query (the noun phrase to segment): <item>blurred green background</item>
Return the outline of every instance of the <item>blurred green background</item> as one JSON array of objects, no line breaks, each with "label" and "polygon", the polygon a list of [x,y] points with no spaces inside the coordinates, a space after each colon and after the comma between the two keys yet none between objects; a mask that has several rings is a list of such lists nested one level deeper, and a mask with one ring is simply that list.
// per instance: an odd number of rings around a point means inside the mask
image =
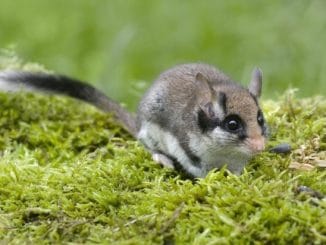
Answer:
[{"label": "blurred green background", "polygon": [[215,0],[201,1],[191,0],[185,1],[167,0],[163,1],[145,0],[68,0],[1,0],[0,9],[0,49],[11,49],[25,60],[43,64],[48,69],[84,80],[89,81],[115,99],[126,104],[130,109],[135,109],[137,102],[145,90],[160,72],[176,64],[201,61],[217,66],[235,80],[245,84],[250,78],[251,69],[255,66],[262,67],[264,74],[263,98],[274,98],[288,88],[299,87],[299,96],[310,96],[316,94],[326,94],[326,1],[320,0],[313,1],[303,0],[289,1],[281,0],[267,1],[255,0],[241,1],[229,0],[221,1]]}]

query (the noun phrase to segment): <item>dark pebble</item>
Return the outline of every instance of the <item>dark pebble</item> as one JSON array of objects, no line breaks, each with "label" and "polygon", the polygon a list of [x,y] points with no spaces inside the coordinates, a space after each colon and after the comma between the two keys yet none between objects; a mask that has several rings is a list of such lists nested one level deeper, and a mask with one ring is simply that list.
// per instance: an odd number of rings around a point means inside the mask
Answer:
[{"label": "dark pebble", "polygon": [[283,154],[291,152],[291,145],[287,143],[284,143],[280,144],[270,149],[269,151],[273,153],[281,153]]},{"label": "dark pebble", "polygon": [[321,193],[306,186],[300,186],[296,188],[296,191],[298,194],[303,193],[310,195],[312,197],[318,198],[319,199],[323,199],[324,197],[325,196]]}]

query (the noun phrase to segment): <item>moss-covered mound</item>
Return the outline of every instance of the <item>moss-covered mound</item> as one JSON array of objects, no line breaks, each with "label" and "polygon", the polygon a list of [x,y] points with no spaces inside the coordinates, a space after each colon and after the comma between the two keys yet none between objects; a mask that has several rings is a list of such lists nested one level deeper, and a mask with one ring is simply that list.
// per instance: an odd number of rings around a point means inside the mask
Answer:
[{"label": "moss-covered mound", "polygon": [[[28,94],[0,94],[0,239],[6,243],[58,243],[62,242],[124,244],[213,244],[274,243],[293,244],[326,243],[326,199],[322,197],[326,192],[325,152],[326,98],[295,99],[290,91],[277,102],[264,102],[266,116],[271,128],[270,147],[282,142],[291,143],[293,150],[291,154],[281,155],[266,152],[253,159],[242,176],[234,176],[223,170],[210,173],[206,178],[193,181],[184,178],[174,171],[162,168],[153,162],[145,149],[120,128],[109,115],[100,112],[88,105],[74,100],[60,97]],[[300,185],[309,187],[308,191]]]}]

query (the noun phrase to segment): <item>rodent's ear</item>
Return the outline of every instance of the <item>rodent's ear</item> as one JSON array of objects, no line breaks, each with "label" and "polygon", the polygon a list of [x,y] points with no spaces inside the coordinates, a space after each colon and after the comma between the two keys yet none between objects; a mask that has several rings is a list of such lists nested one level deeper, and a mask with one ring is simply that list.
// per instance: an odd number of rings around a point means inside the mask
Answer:
[{"label": "rodent's ear", "polygon": [[215,97],[213,90],[210,85],[208,80],[207,79],[202,73],[198,72],[196,75],[196,81],[197,89],[196,94],[197,92],[197,102],[201,110],[202,116],[202,118],[206,118],[206,120],[211,120],[215,118],[216,117],[213,106],[213,101]]},{"label": "rodent's ear", "polygon": [[197,73],[195,78],[195,82],[197,89],[197,99],[200,104],[204,104],[205,105],[210,102],[211,102],[212,98],[212,90],[207,79],[201,72]]},{"label": "rodent's ear", "polygon": [[257,67],[253,70],[250,83],[248,87],[250,93],[251,93],[256,97],[260,97],[262,88],[262,72],[260,68]]},{"label": "rodent's ear", "polygon": [[201,104],[200,107],[201,110],[205,115],[208,120],[210,120],[215,118],[215,114],[213,108],[213,104],[210,102],[206,104],[205,105]]}]

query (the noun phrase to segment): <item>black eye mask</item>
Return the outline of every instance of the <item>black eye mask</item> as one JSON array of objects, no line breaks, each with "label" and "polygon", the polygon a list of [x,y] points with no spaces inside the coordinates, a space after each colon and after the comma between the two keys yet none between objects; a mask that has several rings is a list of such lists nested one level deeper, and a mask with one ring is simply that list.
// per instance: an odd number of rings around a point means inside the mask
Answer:
[{"label": "black eye mask", "polygon": [[199,109],[198,116],[198,124],[200,128],[202,131],[203,132],[211,131],[216,128],[216,127],[221,125],[221,120],[216,117],[211,118],[207,116],[207,115],[204,111],[200,110]]},{"label": "black eye mask", "polygon": [[257,114],[257,122],[260,127],[261,127],[262,131],[262,135],[266,137],[268,136],[268,126],[266,122],[262,111],[260,109]]}]

